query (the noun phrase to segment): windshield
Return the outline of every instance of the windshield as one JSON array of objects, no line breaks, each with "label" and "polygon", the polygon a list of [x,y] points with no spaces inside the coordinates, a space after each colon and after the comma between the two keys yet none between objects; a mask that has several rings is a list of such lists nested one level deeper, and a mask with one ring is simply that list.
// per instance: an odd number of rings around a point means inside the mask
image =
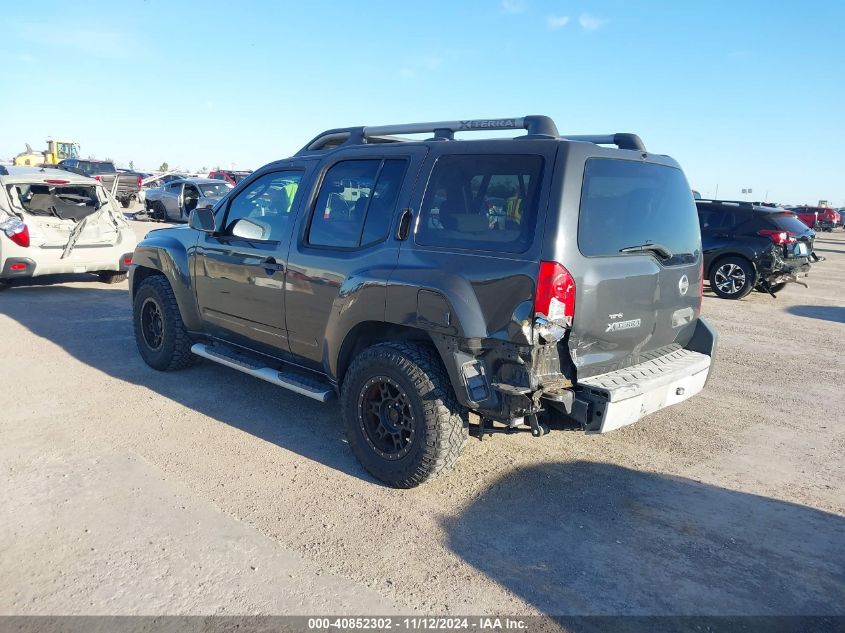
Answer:
[{"label": "windshield", "polygon": [[247,177],[250,174],[230,173],[230,177],[237,183],[238,183]]},{"label": "windshield", "polygon": [[779,213],[777,214],[771,214],[770,218],[779,229],[785,230],[795,234],[802,234],[808,231],[808,227],[796,216],[790,213]]},{"label": "windshield", "polygon": [[585,256],[626,256],[620,250],[643,245],[656,244],[668,250],[673,256],[661,255],[663,265],[692,263],[698,259],[700,247],[700,229],[696,208],[690,187],[680,169],[662,165],[625,160],[592,158],[586,161],[582,190],[578,235],[579,248]]},{"label": "windshield", "polygon": [[201,194],[206,197],[213,197],[217,198],[225,196],[231,189],[231,187],[223,183],[210,183],[208,184],[202,184],[198,185]]},{"label": "windshield", "polygon": [[114,165],[111,163],[90,163],[80,162],[79,167],[84,174],[88,176],[106,174],[112,174],[116,172]]}]

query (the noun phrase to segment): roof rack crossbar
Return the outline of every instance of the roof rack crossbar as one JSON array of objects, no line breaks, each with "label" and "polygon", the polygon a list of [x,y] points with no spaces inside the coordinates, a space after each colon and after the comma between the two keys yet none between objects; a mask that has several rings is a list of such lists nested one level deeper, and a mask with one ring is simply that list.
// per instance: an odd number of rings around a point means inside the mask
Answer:
[{"label": "roof rack crossbar", "polygon": [[562,137],[567,140],[586,142],[603,145],[614,145],[621,149],[626,149],[644,152],[646,151],[645,145],[638,135],[629,133],[614,133],[616,134],[596,135],[569,135]]}]

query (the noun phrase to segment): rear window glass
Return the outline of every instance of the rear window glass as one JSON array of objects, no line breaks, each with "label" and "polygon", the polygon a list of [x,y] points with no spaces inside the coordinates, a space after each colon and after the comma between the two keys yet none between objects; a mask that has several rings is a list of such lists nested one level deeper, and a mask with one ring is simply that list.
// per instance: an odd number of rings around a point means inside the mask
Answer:
[{"label": "rear window glass", "polygon": [[539,188],[543,165],[543,157],[532,155],[454,155],[440,158],[435,165],[423,204],[416,233],[416,242],[421,245],[509,253],[522,253],[529,247],[535,231]]},{"label": "rear window glass", "polygon": [[80,162],[79,165],[80,170],[87,176],[116,173],[116,169],[112,163],[90,163]]},{"label": "rear window glass", "polygon": [[35,184],[11,185],[7,188],[10,198],[31,215],[53,217],[78,221],[100,208],[100,203],[95,186],[77,185],[58,186]]},{"label": "rear window glass", "polygon": [[783,213],[784,214],[771,214],[768,218],[780,229],[799,234],[806,232],[808,227],[795,216],[796,215]]},{"label": "rear window glass", "polygon": [[626,256],[621,250],[642,245],[660,245],[672,253],[672,258],[660,260],[667,265],[691,263],[697,260],[700,248],[700,231],[697,211],[689,185],[681,170],[669,166],[625,160],[595,158],[587,160],[583,180],[578,233],[578,242],[581,252],[587,256]]}]

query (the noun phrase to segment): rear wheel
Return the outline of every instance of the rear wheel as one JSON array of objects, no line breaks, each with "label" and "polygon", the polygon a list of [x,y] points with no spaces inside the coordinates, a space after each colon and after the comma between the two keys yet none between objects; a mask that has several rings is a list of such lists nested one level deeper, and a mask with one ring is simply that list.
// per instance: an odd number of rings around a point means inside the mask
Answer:
[{"label": "rear wheel", "polygon": [[126,280],[128,276],[126,272],[113,271],[101,271],[97,273],[99,278],[102,283],[111,284],[115,284],[120,283]]},{"label": "rear wheel", "polygon": [[460,455],[468,434],[465,411],[456,400],[450,382],[435,351],[427,346],[405,343],[382,343],[369,348],[356,357],[346,374],[341,391],[341,407],[347,438],[356,456],[368,472],[388,485],[401,488],[410,488],[426,482],[451,469]]},{"label": "rear wheel", "polygon": [[727,257],[717,261],[712,268],[709,279],[711,288],[719,297],[727,299],[741,299],[748,295],[753,289],[755,285],[755,270],[749,261],[741,257]]},{"label": "rear wheel", "polygon": [[119,202],[123,208],[128,208],[131,204],[132,200],[133,199],[129,198],[127,199],[123,199]]},{"label": "rear wheel", "polygon": [[163,276],[155,275],[142,281],[133,301],[133,323],[137,347],[144,361],[153,368],[162,371],[181,369],[190,365],[195,358],[191,352],[191,341],[186,330],[171,286]]}]

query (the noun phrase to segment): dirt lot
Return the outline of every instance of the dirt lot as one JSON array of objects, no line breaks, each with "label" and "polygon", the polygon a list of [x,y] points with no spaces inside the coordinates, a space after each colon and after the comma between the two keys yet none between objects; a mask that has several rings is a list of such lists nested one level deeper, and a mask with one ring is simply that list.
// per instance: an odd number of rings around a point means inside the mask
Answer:
[{"label": "dirt lot", "polygon": [[[525,435],[470,439],[456,473],[412,492],[383,488],[362,471],[344,442],[336,406],[319,404],[209,362],[172,375],[154,372],[140,361],[132,335],[126,283],[112,288],[87,278],[50,279],[0,293],[0,462],[4,479],[0,494],[0,613],[313,613],[323,611],[412,611],[461,614],[845,614],[845,233],[821,234],[816,246],[828,260],[813,266],[808,289],[791,285],[776,299],[756,292],[738,303],[706,296],[703,310],[722,336],[715,374],[704,394],[605,437],[562,431],[537,440]],[[135,223],[140,235],[153,225]]]}]

